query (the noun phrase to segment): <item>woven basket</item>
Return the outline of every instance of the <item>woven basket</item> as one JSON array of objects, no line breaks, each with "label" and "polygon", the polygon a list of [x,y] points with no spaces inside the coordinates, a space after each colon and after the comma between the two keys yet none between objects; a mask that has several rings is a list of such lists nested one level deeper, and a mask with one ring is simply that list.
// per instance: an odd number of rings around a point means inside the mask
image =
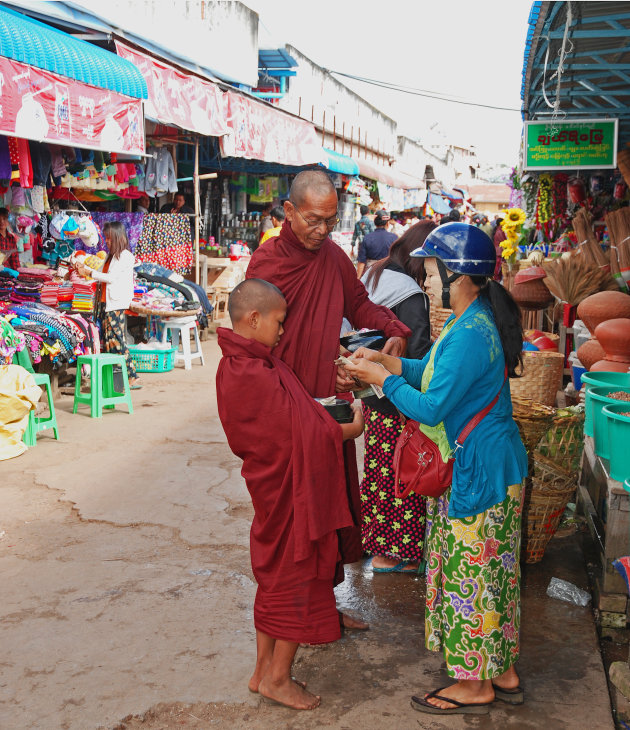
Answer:
[{"label": "woven basket", "polygon": [[433,306],[430,309],[431,338],[434,340],[438,338],[447,320],[452,313],[452,309],[446,309],[441,307]]},{"label": "woven basket", "polygon": [[549,406],[554,406],[558,390],[561,389],[564,364],[564,355],[554,351],[543,350],[545,351],[523,351],[523,373],[522,377],[511,379],[510,384],[512,394],[523,398],[529,398],[534,401]]},{"label": "woven basket", "polygon": [[531,399],[518,397],[512,394],[513,417],[518,426],[521,437],[527,451],[532,453],[545,433],[547,432],[555,414],[555,410],[548,406],[532,401]]},{"label": "woven basket", "polygon": [[545,456],[537,454],[534,460],[534,472],[532,477],[526,482],[522,524],[523,554],[527,563],[537,563],[542,559],[548,542],[555,533],[567,505],[574,495],[576,487],[576,475],[560,467]]},{"label": "woven basket", "polygon": [[553,419],[552,424],[539,443],[536,451],[547,457],[560,466],[574,472],[579,469],[584,443],[584,413],[571,416],[557,416]]}]

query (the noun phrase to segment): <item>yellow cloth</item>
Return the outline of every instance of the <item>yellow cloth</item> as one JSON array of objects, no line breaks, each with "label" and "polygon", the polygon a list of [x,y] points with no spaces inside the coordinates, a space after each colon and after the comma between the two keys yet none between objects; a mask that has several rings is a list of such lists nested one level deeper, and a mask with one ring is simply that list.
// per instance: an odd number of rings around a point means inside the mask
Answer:
[{"label": "yellow cloth", "polygon": [[259,246],[266,242],[270,238],[275,237],[279,235],[282,228],[283,227],[279,226],[267,230],[262,236]]},{"label": "yellow cloth", "polygon": [[35,408],[42,394],[42,389],[36,385],[32,374],[20,366],[16,365],[0,366],[0,460],[4,460],[21,455],[27,448],[21,440],[27,427],[29,412]]}]

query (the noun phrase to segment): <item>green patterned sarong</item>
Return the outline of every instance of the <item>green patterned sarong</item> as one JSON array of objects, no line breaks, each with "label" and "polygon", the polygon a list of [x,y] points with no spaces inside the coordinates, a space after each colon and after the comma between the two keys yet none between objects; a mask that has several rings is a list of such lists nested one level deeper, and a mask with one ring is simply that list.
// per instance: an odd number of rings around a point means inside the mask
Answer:
[{"label": "green patterned sarong", "polygon": [[475,516],[461,519],[448,518],[449,489],[438,499],[427,499],[427,590],[425,624],[425,642],[428,650],[444,652],[448,675],[461,680],[483,680],[498,676],[514,665],[519,653],[520,599],[520,556],[522,488],[520,484],[509,486],[506,500]]}]

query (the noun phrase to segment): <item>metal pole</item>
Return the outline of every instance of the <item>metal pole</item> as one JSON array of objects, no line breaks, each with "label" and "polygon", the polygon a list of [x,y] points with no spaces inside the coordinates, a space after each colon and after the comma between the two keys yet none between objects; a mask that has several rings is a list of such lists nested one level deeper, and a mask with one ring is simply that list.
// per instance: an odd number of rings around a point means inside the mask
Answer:
[{"label": "metal pole", "polygon": [[195,281],[200,284],[200,261],[199,257],[200,253],[199,236],[200,197],[199,184],[199,141],[197,137],[195,142],[194,177],[194,201],[195,223],[195,240],[194,244],[195,256]]}]

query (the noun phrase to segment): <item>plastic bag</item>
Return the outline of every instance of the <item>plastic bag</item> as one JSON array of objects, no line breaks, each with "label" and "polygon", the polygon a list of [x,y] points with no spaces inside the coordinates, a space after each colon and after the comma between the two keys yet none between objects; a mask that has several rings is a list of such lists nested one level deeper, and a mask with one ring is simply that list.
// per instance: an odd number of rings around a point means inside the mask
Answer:
[{"label": "plastic bag", "polygon": [[546,592],[549,597],[566,601],[581,606],[587,606],[591,598],[590,593],[579,588],[570,582],[555,577],[550,580],[550,582]]}]

